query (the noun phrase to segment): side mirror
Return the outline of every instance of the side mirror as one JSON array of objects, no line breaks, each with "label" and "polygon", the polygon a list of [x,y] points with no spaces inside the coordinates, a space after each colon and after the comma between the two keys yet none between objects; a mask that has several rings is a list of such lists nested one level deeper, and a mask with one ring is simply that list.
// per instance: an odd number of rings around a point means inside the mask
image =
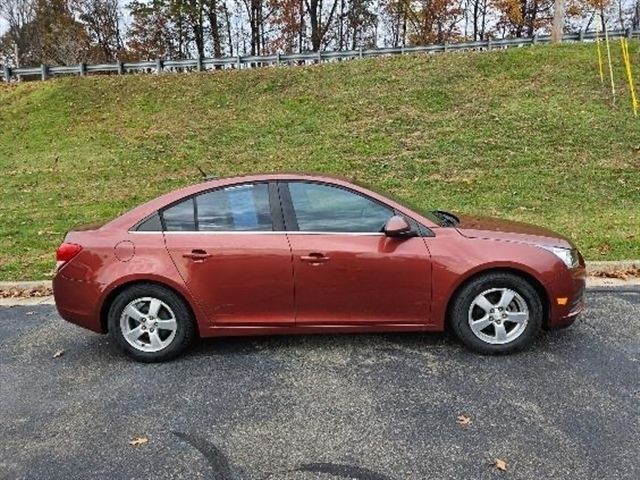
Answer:
[{"label": "side mirror", "polygon": [[393,237],[399,237],[407,235],[413,232],[412,231],[411,227],[407,221],[401,216],[395,215],[390,218],[386,223],[384,227],[384,232],[386,236]]}]

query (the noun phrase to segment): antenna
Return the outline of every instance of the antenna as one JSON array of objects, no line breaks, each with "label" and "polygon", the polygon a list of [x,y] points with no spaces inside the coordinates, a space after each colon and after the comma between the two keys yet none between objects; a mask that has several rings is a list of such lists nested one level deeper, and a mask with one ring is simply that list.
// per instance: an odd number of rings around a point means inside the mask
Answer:
[{"label": "antenna", "polygon": [[217,179],[218,177],[214,175],[209,175],[198,165],[196,165],[196,167],[201,175],[204,181],[208,181]]}]

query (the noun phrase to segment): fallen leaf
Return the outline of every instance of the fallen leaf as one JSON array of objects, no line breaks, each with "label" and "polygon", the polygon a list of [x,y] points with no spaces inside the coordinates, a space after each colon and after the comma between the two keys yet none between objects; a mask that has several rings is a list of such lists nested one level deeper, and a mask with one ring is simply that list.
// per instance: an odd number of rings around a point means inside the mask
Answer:
[{"label": "fallen leaf", "polygon": [[499,470],[502,471],[506,471],[507,469],[507,464],[505,460],[501,459],[495,459],[494,463],[494,467]]},{"label": "fallen leaf", "polygon": [[53,295],[51,287],[24,288],[19,288],[13,287],[6,289],[0,289],[0,298],[22,298],[43,297]]},{"label": "fallen leaf", "polygon": [[61,350],[58,350],[53,354],[52,358],[55,358],[53,359],[60,357],[64,354],[64,350],[63,349],[59,349]]},{"label": "fallen leaf", "polygon": [[29,311],[25,313],[25,315],[30,316],[35,314],[35,312],[33,311]]},{"label": "fallen leaf", "polygon": [[145,444],[149,441],[147,437],[136,437],[129,441],[129,445],[134,446],[140,446]]},{"label": "fallen leaf", "polygon": [[611,271],[595,271],[591,272],[591,276],[597,277],[608,278],[614,278],[624,280],[631,278],[636,278],[640,277],[640,268],[633,268],[615,270]]},{"label": "fallen leaf", "polygon": [[472,422],[471,418],[468,416],[464,415],[461,415],[457,416],[457,423],[462,426],[465,427],[471,424]]},{"label": "fallen leaf", "polygon": [[598,245],[597,249],[599,254],[602,255],[607,255],[605,254],[609,253],[610,247],[608,243],[605,242]]}]

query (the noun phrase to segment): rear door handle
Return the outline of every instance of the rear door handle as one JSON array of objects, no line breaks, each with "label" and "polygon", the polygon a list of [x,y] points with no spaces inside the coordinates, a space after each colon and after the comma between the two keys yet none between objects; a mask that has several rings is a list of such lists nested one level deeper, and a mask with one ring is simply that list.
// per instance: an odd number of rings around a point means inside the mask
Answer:
[{"label": "rear door handle", "polygon": [[206,259],[211,257],[212,255],[207,253],[205,250],[199,249],[195,249],[188,253],[183,254],[183,258],[192,259],[190,260],[199,261],[203,261]]},{"label": "rear door handle", "polygon": [[318,264],[328,262],[331,258],[320,252],[312,252],[307,255],[300,256],[301,261],[310,263],[314,264]]}]

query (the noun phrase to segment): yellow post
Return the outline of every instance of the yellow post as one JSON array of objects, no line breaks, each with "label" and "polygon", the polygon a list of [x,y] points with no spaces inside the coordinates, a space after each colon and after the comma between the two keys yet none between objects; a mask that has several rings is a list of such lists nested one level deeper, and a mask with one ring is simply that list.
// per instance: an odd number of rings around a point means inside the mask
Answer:
[{"label": "yellow post", "polygon": [[613,102],[615,105],[615,87],[613,71],[612,64],[610,46],[606,24],[604,24],[604,30],[605,40],[607,52],[609,71],[611,85],[611,89],[613,98]]},{"label": "yellow post", "polygon": [[621,38],[621,44],[626,76],[629,86],[632,105],[633,111],[635,116],[639,115],[638,114],[638,102],[636,96],[635,88],[632,71],[630,58],[629,51],[628,42],[626,38]]},{"label": "yellow post", "polygon": [[599,26],[597,26],[596,29],[596,41],[598,60],[599,73],[602,85],[603,83],[604,85],[604,76],[603,61],[601,48],[599,34]]}]

